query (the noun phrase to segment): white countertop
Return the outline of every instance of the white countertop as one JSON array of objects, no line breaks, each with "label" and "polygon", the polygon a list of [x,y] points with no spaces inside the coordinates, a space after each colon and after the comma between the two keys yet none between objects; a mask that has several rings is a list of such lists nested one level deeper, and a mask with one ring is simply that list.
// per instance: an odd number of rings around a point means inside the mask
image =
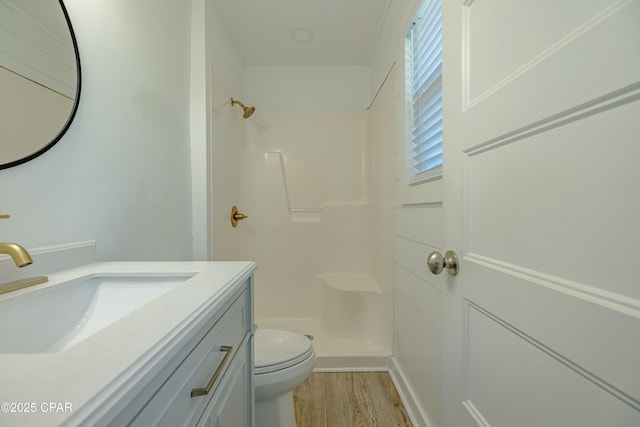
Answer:
[{"label": "white countertop", "polygon": [[[211,314],[239,289],[256,268],[256,264],[251,262],[115,262],[91,264],[50,275],[47,283],[15,292],[26,293],[35,288],[58,286],[62,283],[96,273],[115,274],[196,274],[190,279],[74,346],[55,353],[33,354],[0,354],[0,426],[38,427],[87,425],[86,420],[104,419],[121,411],[137,392],[135,385],[142,378],[148,379],[154,368],[165,363],[193,336]],[[15,409],[21,409],[21,413],[6,413],[7,403]],[[36,410],[30,413],[23,412],[27,406]],[[4,294],[2,299],[10,298],[12,294]]]}]

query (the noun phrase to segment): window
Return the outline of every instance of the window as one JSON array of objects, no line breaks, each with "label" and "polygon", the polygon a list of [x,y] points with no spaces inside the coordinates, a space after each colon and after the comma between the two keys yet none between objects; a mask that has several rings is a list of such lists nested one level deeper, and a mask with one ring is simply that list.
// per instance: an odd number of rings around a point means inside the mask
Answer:
[{"label": "window", "polygon": [[406,37],[406,53],[407,127],[409,131],[406,142],[408,182],[413,185],[441,175],[442,160],[442,6],[441,0],[424,0]]}]

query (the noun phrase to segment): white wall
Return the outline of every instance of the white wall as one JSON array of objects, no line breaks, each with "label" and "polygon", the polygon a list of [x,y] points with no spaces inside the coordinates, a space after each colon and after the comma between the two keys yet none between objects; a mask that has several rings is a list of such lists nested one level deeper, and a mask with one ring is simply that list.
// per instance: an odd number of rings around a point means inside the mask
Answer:
[{"label": "white wall", "polygon": [[259,108],[280,111],[323,111],[346,110],[363,110],[368,107],[369,84],[369,67],[363,66],[333,67],[326,66],[322,67],[245,67],[245,92],[250,95],[251,102]]},{"label": "white wall", "polygon": [[395,101],[396,97],[395,88],[396,70],[392,69],[388,75],[388,79],[378,92],[368,112],[369,130],[368,141],[369,157],[368,172],[368,198],[371,208],[373,231],[371,252],[373,259],[373,275],[383,284],[385,303],[382,307],[381,316],[388,322],[384,326],[386,336],[393,337],[393,320],[394,270],[393,262],[394,256],[394,204],[395,122]]},{"label": "white wall", "polygon": [[399,41],[404,37],[411,22],[421,2],[420,0],[400,1],[391,1],[391,2],[386,14],[375,48],[372,55],[372,60],[370,66],[370,89],[371,87],[370,99],[373,99],[377,91],[381,86],[393,64],[397,62],[399,58]]},{"label": "white wall", "polygon": [[0,171],[0,212],[12,214],[11,220],[0,220],[0,240],[18,242],[28,248],[87,239],[97,239],[97,259],[102,260],[186,260],[191,258],[191,200],[189,154],[189,96],[190,6],[179,0],[166,0],[160,8],[154,1],[144,0],[133,2],[122,0],[98,1],[66,0],[66,4],[77,36],[82,63],[83,85],[78,113],[67,134],[49,152],[26,164]]},{"label": "white wall", "polygon": [[229,225],[229,212],[232,205],[238,203],[238,182],[235,178],[240,168],[239,161],[243,138],[242,110],[237,106],[230,106],[230,97],[244,100],[243,75],[243,65],[226,25],[212,0],[192,0],[192,47],[191,68],[192,72],[191,103],[191,138],[193,238],[193,257],[198,260],[213,260],[238,259],[238,241]]},{"label": "white wall", "polygon": [[405,154],[404,37],[420,1],[392,2],[371,65],[371,88],[383,80],[393,63],[396,75],[390,75],[384,85],[394,85],[395,91],[393,111],[386,113],[394,116],[395,198],[395,279],[393,331],[394,339],[391,371],[399,390],[403,394],[407,408],[412,414],[416,426],[438,427],[442,425],[442,338],[442,293],[444,289],[443,277],[430,274],[426,268],[426,256],[433,250],[442,250],[442,192],[441,179],[417,186],[408,186],[405,171]]}]

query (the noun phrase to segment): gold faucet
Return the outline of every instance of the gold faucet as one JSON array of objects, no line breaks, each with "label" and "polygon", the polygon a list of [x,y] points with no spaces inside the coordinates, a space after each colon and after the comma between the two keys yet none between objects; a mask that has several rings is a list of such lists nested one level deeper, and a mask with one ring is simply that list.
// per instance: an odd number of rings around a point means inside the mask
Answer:
[{"label": "gold faucet", "polygon": [[11,256],[17,267],[24,267],[30,265],[33,261],[30,255],[27,250],[23,247],[17,244],[13,243],[0,243],[0,254],[7,254]]},{"label": "gold faucet", "polygon": [[[0,254],[7,254],[12,258],[17,267],[21,268],[30,265],[33,261],[28,251],[23,247],[14,243],[0,243]],[[16,281],[0,284],[0,294],[6,293],[38,284],[46,282],[49,278],[40,276],[41,277],[35,277],[17,280]],[[9,218],[9,215],[1,214],[0,219]]]}]

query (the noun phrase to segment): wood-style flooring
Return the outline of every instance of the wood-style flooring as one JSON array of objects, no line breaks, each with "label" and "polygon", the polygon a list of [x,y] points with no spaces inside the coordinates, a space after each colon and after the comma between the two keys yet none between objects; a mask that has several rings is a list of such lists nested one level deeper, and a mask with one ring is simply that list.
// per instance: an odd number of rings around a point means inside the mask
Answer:
[{"label": "wood-style flooring", "polygon": [[392,427],[396,426],[411,427],[412,425],[390,377],[387,372],[344,372],[317,373],[313,372],[307,380],[294,391],[294,403],[297,427]]}]

